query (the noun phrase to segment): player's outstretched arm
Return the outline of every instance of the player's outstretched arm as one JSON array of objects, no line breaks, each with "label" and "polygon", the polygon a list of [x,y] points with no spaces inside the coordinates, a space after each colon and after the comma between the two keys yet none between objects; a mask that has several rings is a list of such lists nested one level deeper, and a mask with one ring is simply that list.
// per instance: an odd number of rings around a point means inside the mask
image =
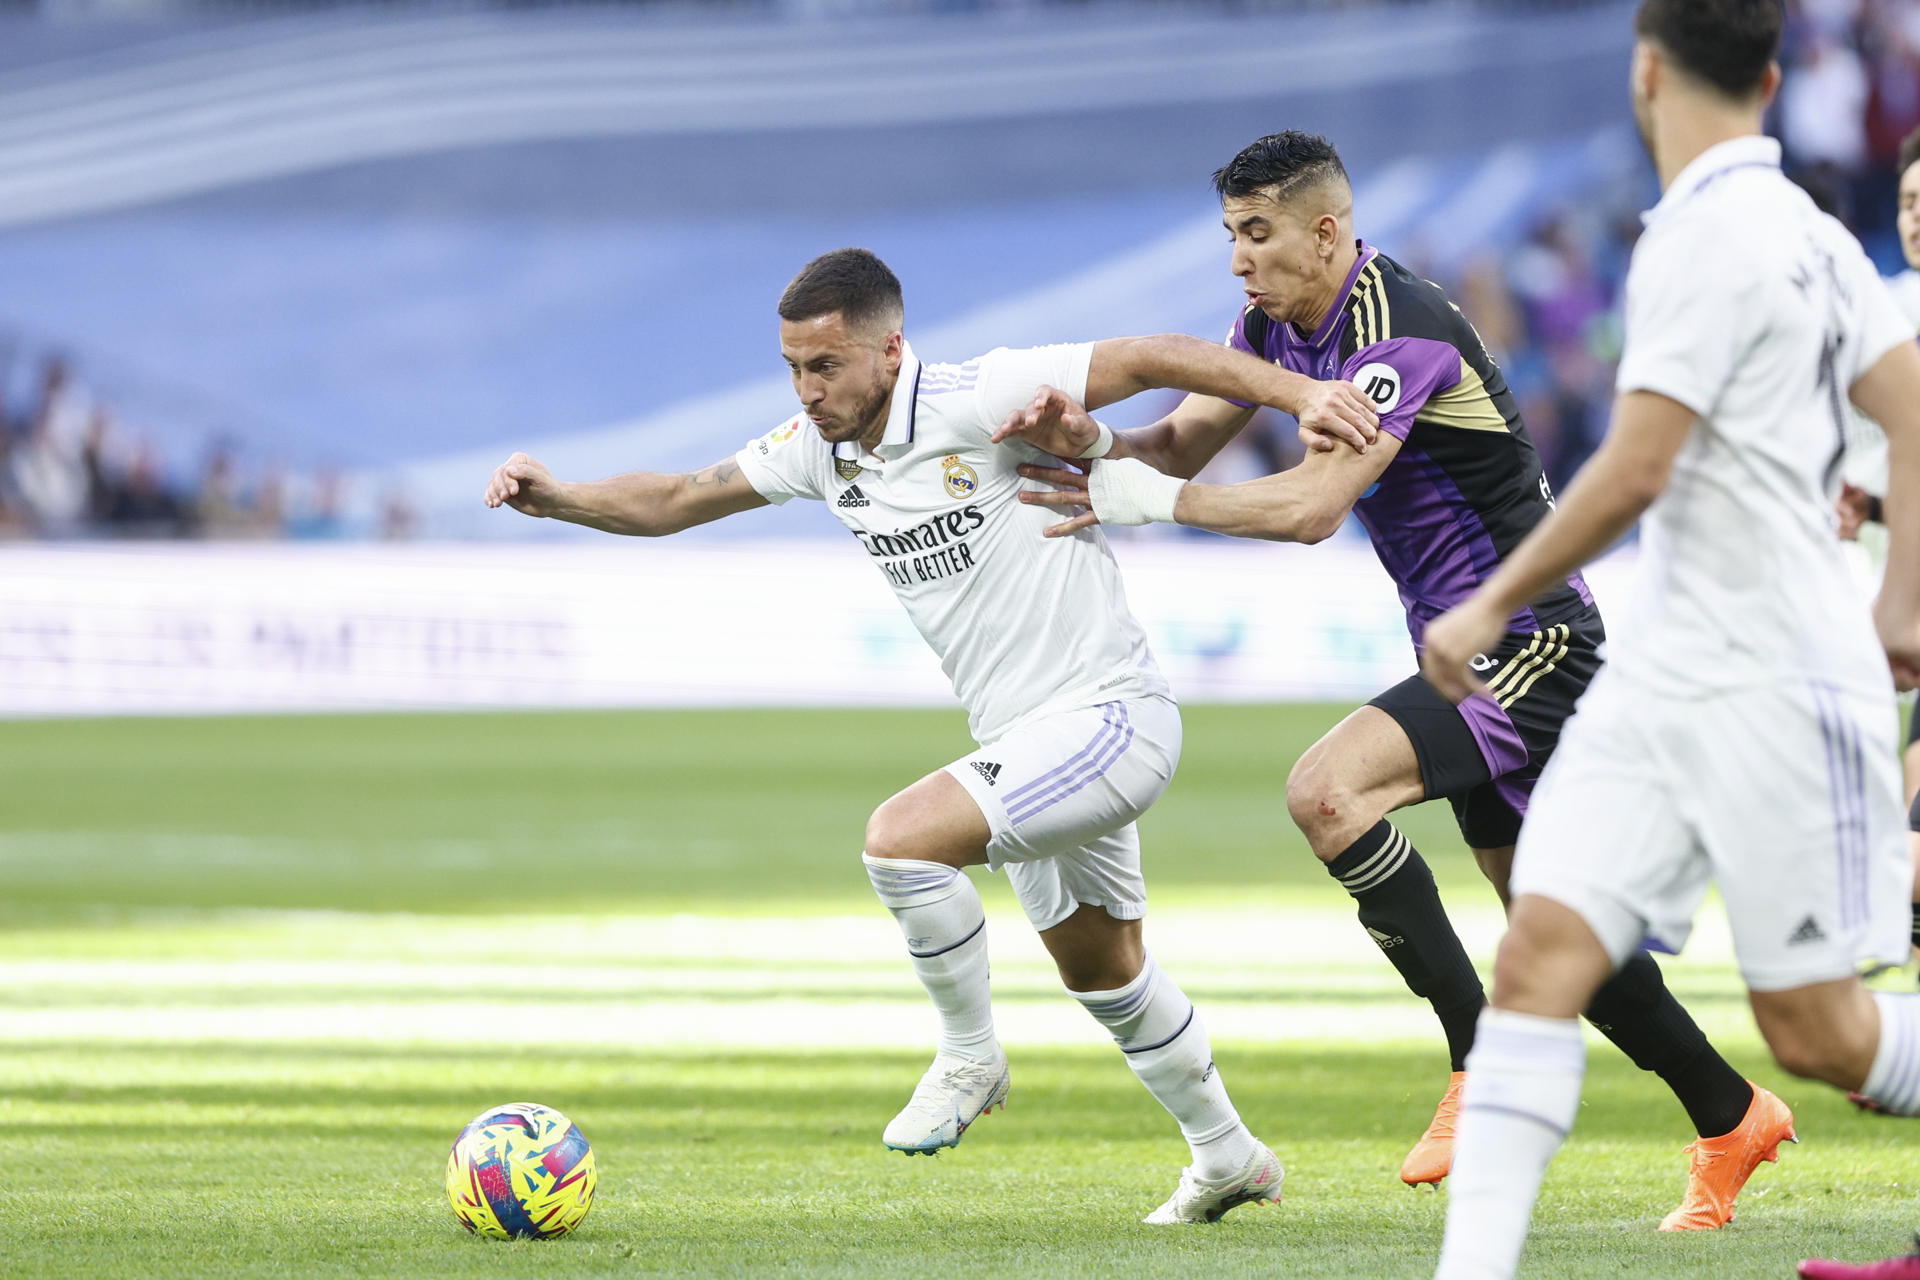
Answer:
[{"label": "player's outstretched arm", "polygon": [[1069,534],[1095,523],[1134,525],[1155,522],[1178,523],[1234,536],[1316,544],[1334,533],[1369,486],[1375,483],[1400,450],[1400,440],[1384,434],[1365,455],[1344,449],[1311,455],[1286,472],[1231,486],[1198,484],[1162,474],[1136,458],[1097,461],[1088,474],[1031,466],[1019,468],[1022,475],[1056,484],[1055,491],[1022,491],[1021,501],[1030,505],[1091,508],[1046,531],[1048,537]]},{"label": "player's outstretched arm", "polygon": [[1174,505],[1176,522],[1231,536],[1312,544],[1334,535],[1357,501],[1382,475],[1401,449],[1401,441],[1391,434],[1383,434],[1364,454],[1342,449],[1324,453],[1309,453],[1297,466],[1280,473],[1233,485],[1185,484]]},{"label": "player's outstretched arm", "polygon": [[1675,461],[1698,415],[1686,405],[1653,391],[1632,391],[1618,398],[1612,425],[1601,446],[1577,474],[1554,511],[1531,532],[1474,595],[1458,607],[1430,623],[1425,632],[1421,667],[1431,684],[1457,702],[1481,687],[1470,666],[1472,659],[1497,641],[1514,613],[1566,579],[1623,537],[1668,484]]},{"label": "player's outstretched arm", "polygon": [[1314,380],[1241,351],[1187,335],[1163,334],[1154,336],[1111,339],[1095,342],[1088,371],[1086,405],[1092,411],[1152,388],[1172,388],[1200,396],[1268,405],[1294,415],[1308,434],[1340,440],[1362,452],[1377,439],[1379,422],[1374,402],[1350,382]]},{"label": "player's outstretched arm", "polygon": [[1889,556],[1875,610],[1875,620],[1897,684],[1902,690],[1920,685],[1920,550],[1920,453],[1920,347],[1904,342],[1876,361],[1850,388],[1854,403],[1883,427],[1888,441],[1889,486],[1881,505],[1889,534]]},{"label": "player's outstretched arm", "polygon": [[[1254,411],[1214,397],[1189,395],[1171,416],[1147,427],[1111,435],[1111,445],[1100,456],[1114,458],[1135,457],[1167,474],[1191,478],[1246,425]],[[996,445],[1016,438],[1056,457],[1087,458],[1100,442],[1102,429],[1085,407],[1059,388],[1042,385],[1028,404],[1012,412],[990,438]]]},{"label": "player's outstretched arm", "polygon": [[768,503],[748,482],[733,456],[696,472],[680,474],[633,472],[591,482],[559,482],[543,464],[523,453],[515,453],[493,473],[482,499],[489,508],[508,506],[530,516],[563,520],[612,533],[643,536],[664,536]]}]

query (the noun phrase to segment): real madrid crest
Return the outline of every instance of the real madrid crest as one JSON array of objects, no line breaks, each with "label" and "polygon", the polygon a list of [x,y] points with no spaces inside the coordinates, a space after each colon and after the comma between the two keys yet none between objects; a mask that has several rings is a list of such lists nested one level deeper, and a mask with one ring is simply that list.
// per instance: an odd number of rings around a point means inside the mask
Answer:
[{"label": "real madrid crest", "polygon": [[858,477],[862,469],[858,462],[840,458],[836,456],[834,460],[835,469],[840,478],[851,481]]},{"label": "real madrid crest", "polygon": [[978,483],[976,473],[959,459],[958,455],[949,455],[942,459],[942,469],[946,490],[955,499],[966,499],[975,496]]}]

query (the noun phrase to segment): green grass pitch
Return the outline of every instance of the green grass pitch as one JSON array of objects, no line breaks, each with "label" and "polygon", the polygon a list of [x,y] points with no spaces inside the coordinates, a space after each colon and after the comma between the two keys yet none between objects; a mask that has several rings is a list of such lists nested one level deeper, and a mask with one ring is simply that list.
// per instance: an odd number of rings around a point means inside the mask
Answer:
[{"label": "green grass pitch", "polygon": [[[1290,830],[1280,795],[1288,765],[1342,708],[1190,708],[1181,776],[1143,826],[1159,959],[1200,1000],[1240,1110],[1290,1167],[1284,1205],[1236,1211],[1214,1228],[1148,1229],[1137,1222],[1173,1185],[1185,1148],[1109,1047],[1010,1031],[1012,1103],[934,1161],[885,1153],[876,1135],[924,1066],[927,1051],[870,1029],[927,1015],[856,860],[864,816],[887,794],[968,748],[956,714],[878,712],[518,715],[16,723],[0,733],[0,1277],[681,1276],[1426,1277],[1437,1253],[1446,1195],[1406,1190],[1393,1174],[1445,1081],[1438,1031],[1359,934],[1345,901]],[[1549,1174],[1523,1276],[1788,1277],[1799,1256],[1890,1254],[1920,1221],[1920,1128],[1854,1115],[1836,1095],[1777,1073],[1753,1034],[1731,968],[1708,940],[1668,976],[1732,1060],[1795,1105],[1803,1141],[1755,1176],[1729,1229],[1675,1239],[1652,1230],[1683,1185],[1685,1121],[1659,1084],[1597,1045],[1575,1136]],[[521,1098],[562,1108],[592,1139],[602,1175],[594,1211],[574,1238],[494,1244],[459,1230],[439,1187],[448,1142],[483,1107]],[[998,877],[986,877],[1003,1029],[1086,1023],[1037,959]],[[1442,805],[1405,815],[1483,960],[1498,920]],[[817,1019],[857,1032],[850,1048],[792,1047]]]}]

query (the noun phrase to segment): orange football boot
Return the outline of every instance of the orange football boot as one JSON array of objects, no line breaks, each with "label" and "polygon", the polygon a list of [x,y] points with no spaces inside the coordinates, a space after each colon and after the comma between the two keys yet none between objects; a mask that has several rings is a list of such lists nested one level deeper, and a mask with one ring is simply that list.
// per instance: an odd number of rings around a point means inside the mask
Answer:
[{"label": "orange football boot", "polygon": [[1792,1113],[1778,1097],[1758,1086],[1753,1086],[1754,1097],[1740,1124],[1728,1134],[1712,1138],[1699,1138],[1685,1148],[1692,1158],[1686,1193],[1681,1204],[1660,1222],[1660,1231],[1713,1230],[1723,1226],[1734,1217],[1735,1199],[1761,1161],[1776,1162],[1781,1141],[1797,1141]]},{"label": "orange football boot", "polygon": [[1433,1120],[1402,1163],[1400,1179],[1410,1186],[1439,1183],[1450,1173],[1461,1093],[1466,1076],[1464,1071],[1451,1073],[1449,1085],[1437,1107]]}]

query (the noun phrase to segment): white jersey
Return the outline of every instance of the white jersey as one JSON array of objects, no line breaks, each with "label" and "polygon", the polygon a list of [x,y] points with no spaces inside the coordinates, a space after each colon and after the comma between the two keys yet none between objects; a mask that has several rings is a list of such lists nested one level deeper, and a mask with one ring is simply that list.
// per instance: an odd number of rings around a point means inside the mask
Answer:
[{"label": "white jersey", "polygon": [[1778,142],[1749,136],[1712,147],[1681,172],[1646,220],[1648,229],[1635,249],[1626,287],[1626,332],[1617,390],[1656,392],[1691,408],[1699,418],[1677,458],[1671,482],[1646,515],[1636,597],[1608,657],[1616,673],[1674,697],[1784,680],[1812,679],[1891,694],[1890,677],[1867,611],[1845,567],[1832,516],[1854,381],[1914,332],[1853,237],[1782,175]]},{"label": "white jersey", "polygon": [[[1857,410],[1852,410],[1844,475],[1849,482],[1876,496],[1884,494],[1888,481],[1888,460],[1886,439],[1879,425]],[[1920,335],[1920,273],[1910,269],[1886,281],[1913,334]],[[1884,547],[1880,547],[1875,559],[1884,559]]]},{"label": "white jersey", "polygon": [[1914,331],[1920,334],[1920,271],[1910,269],[1890,278],[1887,282],[1895,300]]},{"label": "white jersey", "polygon": [[1001,348],[963,364],[923,365],[905,349],[882,442],[870,453],[857,444],[829,445],[801,414],[747,445],[736,458],[757,493],[778,505],[796,496],[824,500],[858,540],[935,652],[967,712],[975,740],[988,744],[1026,719],[1114,700],[1171,693],[1126,602],[1118,566],[1097,527],[1065,538],[1045,539],[1041,531],[1063,518],[1057,509],[1019,503],[1020,490],[1047,488],[1017,475],[1021,463],[1056,461],[1022,443],[990,444],[990,436],[1012,411],[1027,404],[1044,383],[1083,401],[1092,346],[1083,344],[1026,349]]}]

